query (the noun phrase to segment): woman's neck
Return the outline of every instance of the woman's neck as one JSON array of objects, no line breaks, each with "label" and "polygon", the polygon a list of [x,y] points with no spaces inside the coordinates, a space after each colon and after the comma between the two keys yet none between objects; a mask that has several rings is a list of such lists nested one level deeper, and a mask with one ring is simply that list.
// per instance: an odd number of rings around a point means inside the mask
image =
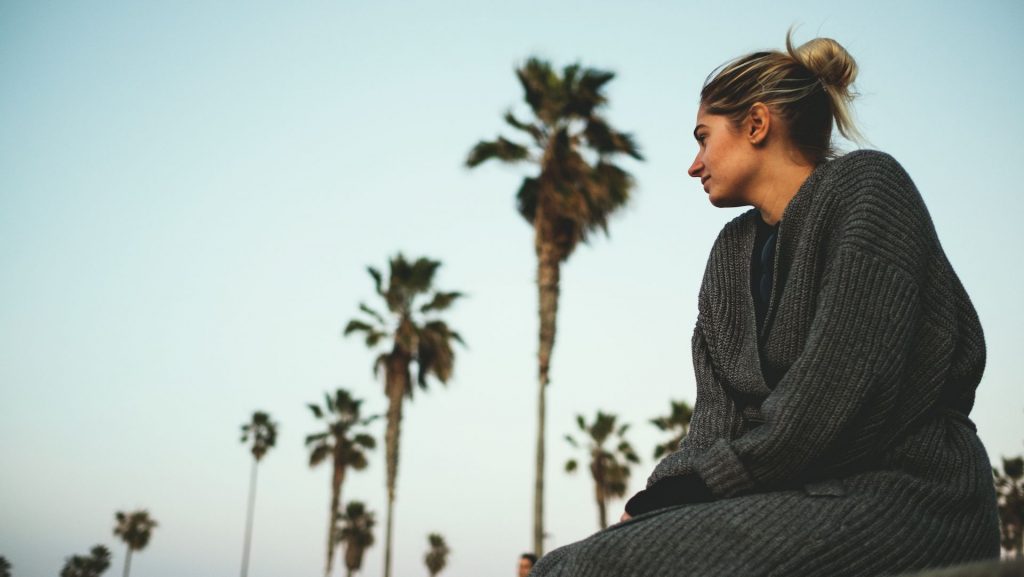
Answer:
[{"label": "woman's neck", "polygon": [[809,164],[780,161],[765,167],[761,184],[757,187],[758,193],[752,201],[753,206],[760,211],[762,220],[769,225],[775,225],[780,221],[787,206],[813,171],[815,166]]}]

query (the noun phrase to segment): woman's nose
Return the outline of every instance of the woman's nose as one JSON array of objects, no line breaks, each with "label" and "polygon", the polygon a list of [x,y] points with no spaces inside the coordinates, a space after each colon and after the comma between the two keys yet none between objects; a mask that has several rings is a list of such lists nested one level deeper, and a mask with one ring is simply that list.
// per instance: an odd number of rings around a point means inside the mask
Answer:
[{"label": "woman's nose", "polygon": [[697,155],[688,170],[689,176],[696,178],[700,177],[700,173],[702,172],[704,167],[699,155]]}]

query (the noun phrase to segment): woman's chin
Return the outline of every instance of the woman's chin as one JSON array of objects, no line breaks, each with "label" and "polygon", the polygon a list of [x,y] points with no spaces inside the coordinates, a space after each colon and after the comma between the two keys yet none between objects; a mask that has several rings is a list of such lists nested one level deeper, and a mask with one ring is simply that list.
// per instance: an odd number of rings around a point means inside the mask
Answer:
[{"label": "woman's chin", "polygon": [[709,194],[709,202],[714,206],[718,208],[730,208],[744,206],[747,204],[737,199],[726,196],[718,196],[714,194]]}]

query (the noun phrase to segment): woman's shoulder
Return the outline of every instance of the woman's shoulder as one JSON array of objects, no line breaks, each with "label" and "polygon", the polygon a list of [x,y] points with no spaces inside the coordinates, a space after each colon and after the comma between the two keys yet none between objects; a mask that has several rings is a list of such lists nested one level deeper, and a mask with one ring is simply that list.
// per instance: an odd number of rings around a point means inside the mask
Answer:
[{"label": "woman's shoulder", "polygon": [[825,181],[846,183],[871,182],[877,181],[890,182],[894,185],[901,186],[912,185],[908,174],[899,162],[891,155],[882,151],[867,149],[860,149],[845,154],[826,163],[822,168],[821,178]]}]

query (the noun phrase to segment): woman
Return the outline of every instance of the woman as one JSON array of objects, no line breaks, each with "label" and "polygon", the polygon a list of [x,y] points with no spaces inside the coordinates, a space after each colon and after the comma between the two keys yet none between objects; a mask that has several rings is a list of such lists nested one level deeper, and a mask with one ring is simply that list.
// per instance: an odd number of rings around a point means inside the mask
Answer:
[{"label": "woman", "polygon": [[848,109],[857,64],[836,41],[820,38],[794,49],[787,37],[787,51],[754,53],[726,65],[704,84],[694,135],[700,148],[688,174],[699,179],[714,206],[753,206],[724,227],[712,249],[699,296],[699,314],[692,342],[698,393],[690,432],[679,449],[656,466],[646,488],[628,501],[622,523],[541,559],[534,576],[779,575],[861,576],[891,574],[999,556],[999,535],[989,461],[968,417],[985,362],[984,340],[976,312],[944,254],[921,197],[900,164],[884,153],[862,150],[836,158],[830,145],[833,121],[844,136],[857,138]]}]

